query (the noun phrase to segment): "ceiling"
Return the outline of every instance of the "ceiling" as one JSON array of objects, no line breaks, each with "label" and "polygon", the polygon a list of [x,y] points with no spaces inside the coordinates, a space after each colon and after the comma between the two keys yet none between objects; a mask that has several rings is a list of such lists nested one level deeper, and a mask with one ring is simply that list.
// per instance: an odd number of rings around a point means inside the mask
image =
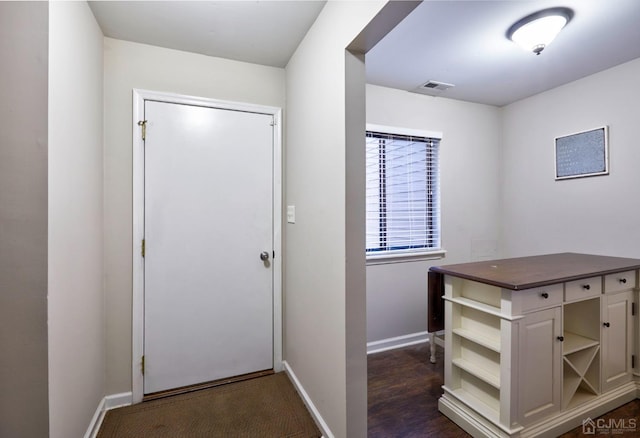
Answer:
[{"label": "ceiling", "polygon": [[324,6],[325,1],[229,1],[90,1],[89,5],[105,36],[118,39],[258,64],[279,67],[284,67]]},{"label": "ceiling", "polygon": [[[412,92],[429,80],[454,84],[453,88],[435,94],[444,97],[499,106],[505,105],[636,58],[640,58],[640,0],[508,0],[494,1],[480,0],[426,0],[366,55],[367,82]],[[88,2],[105,35],[109,37],[270,66],[284,67],[324,5],[325,1],[265,1],[115,1]],[[507,29],[517,20],[535,11],[553,6],[565,6],[574,9],[574,17],[556,39],[539,56],[525,52],[505,37]]]},{"label": "ceiling", "polygon": [[[427,0],[418,7],[366,55],[367,82],[410,91],[431,80],[453,84],[456,86],[438,94],[443,97],[501,106],[541,92],[640,57],[640,0],[589,0],[431,1]],[[523,50],[506,38],[507,29],[521,18],[539,10],[557,6],[565,6],[574,10],[574,17],[552,43],[538,56]]]}]

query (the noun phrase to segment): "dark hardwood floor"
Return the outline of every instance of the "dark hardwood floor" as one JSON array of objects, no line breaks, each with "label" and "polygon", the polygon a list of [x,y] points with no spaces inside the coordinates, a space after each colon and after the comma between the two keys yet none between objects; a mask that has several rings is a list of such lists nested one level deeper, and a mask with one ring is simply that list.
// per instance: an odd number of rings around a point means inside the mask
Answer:
[{"label": "dark hardwood floor", "polygon": [[[414,346],[368,355],[368,438],[404,438],[433,437],[444,438],[471,437],[467,433],[438,411],[437,403],[442,391],[441,387],[444,381],[443,362],[443,349],[437,347],[437,364],[432,364],[429,360],[429,345],[425,343]],[[635,400],[601,417],[605,419],[635,419],[638,424],[635,431],[630,431],[617,435],[625,438],[640,437],[640,400]],[[560,436],[564,438],[587,437],[580,427]]]}]

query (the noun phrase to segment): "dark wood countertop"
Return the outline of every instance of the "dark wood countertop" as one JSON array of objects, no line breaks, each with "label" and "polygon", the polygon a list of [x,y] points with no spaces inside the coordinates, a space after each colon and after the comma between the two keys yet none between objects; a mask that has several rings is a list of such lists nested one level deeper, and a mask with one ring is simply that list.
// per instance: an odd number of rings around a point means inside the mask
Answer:
[{"label": "dark wood countertop", "polygon": [[503,288],[514,290],[520,290],[591,277],[632,270],[640,268],[640,259],[572,253],[553,254],[457,264],[431,267],[430,271],[467,279]]}]

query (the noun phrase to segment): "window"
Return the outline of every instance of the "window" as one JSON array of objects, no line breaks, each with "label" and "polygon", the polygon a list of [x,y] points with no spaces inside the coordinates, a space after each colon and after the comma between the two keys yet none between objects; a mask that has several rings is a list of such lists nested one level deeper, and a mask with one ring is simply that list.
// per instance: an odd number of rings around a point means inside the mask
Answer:
[{"label": "window", "polygon": [[440,251],[439,171],[439,153],[440,135],[429,135],[429,133],[395,129],[368,125],[366,135],[366,248],[367,256],[394,255]]}]

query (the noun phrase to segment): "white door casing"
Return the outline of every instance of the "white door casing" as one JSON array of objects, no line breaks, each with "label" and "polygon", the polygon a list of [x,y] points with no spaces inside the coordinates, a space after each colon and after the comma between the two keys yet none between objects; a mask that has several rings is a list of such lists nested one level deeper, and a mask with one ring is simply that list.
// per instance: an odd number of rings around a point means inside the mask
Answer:
[{"label": "white door casing", "polygon": [[[277,371],[282,370],[281,287],[281,161],[280,110],[276,108],[242,104],[139,90],[134,90],[134,156],[133,305],[133,402],[142,401],[143,394],[229,376],[228,372],[239,374],[272,367]],[[223,157],[214,156],[220,165],[210,163],[202,167],[193,154],[182,152],[179,156],[174,155],[170,145],[165,148],[159,147],[147,157],[147,178],[152,184],[145,197],[145,158],[142,128],[137,123],[144,119],[145,100],[148,111],[155,111],[154,119],[166,117],[161,126],[150,120],[146,128],[150,140],[156,144],[159,137],[154,137],[152,132],[181,118],[196,124],[183,130],[182,135],[191,135],[198,132],[197,121],[206,121],[206,125],[212,126],[219,122],[230,123],[248,118],[259,125],[275,123],[273,131],[273,171],[271,187],[260,195],[272,204],[273,222],[266,220],[265,224],[272,229],[272,244],[254,233],[237,246],[242,254],[237,255],[260,280],[250,288],[251,297],[244,296],[240,285],[245,279],[239,269],[231,277],[239,280],[220,283],[224,279],[209,275],[201,278],[191,272],[173,284],[170,279],[195,266],[211,271],[211,267],[225,263],[225,257],[234,257],[236,236],[230,236],[227,245],[217,245],[215,238],[189,236],[196,223],[202,220],[205,224],[219,220],[222,227],[229,227],[234,225],[234,197],[229,195],[238,181],[229,181],[234,175],[226,171],[234,166]],[[264,303],[264,291],[258,291],[266,276],[273,279],[273,313],[267,321],[256,313],[249,319],[256,322],[250,325],[244,317],[242,323],[215,340],[205,335],[195,342],[205,342],[209,345],[201,350],[205,353],[195,361],[188,359],[188,372],[171,375],[171,366],[157,368],[159,364],[175,362],[179,368],[183,351],[197,351],[197,347],[183,348],[186,339],[174,336],[179,324],[174,327],[170,322],[157,319],[167,306],[183,316],[199,314],[204,326],[194,325],[203,331],[211,331],[206,315],[220,327],[227,327],[234,323],[229,307],[251,304],[262,302],[261,306],[271,306],[271,297]],[[157,206],[157,190],[167,196],[181,180],[179,175],[173,180],[167,177],[175,166],[193,167],[191,178],[181,178],[187,183],[181,189],[184,194],[196,190],[199,184],[219,185],[228,180],[229,193],[214,203],[228,206],[220,216],[220,210],[181,195],[168,198],[178,216],[173,218],[173,226],[166,228],[164,210]],[[255,346],[266,340],[263,335],[255,335],[271,324],[273,316],[273,347],[267,356],[264,351],[241,358],[248,368],[238,368],[238,360],[216,363],[217,371],[213,374],[197,364],[212,359],[211,351],[217,349],[217,361],[221,356],[220,349],[228,353],[234,342],[230,343],[222,338],[238,334],[240,341],[254,337],[253,341]],[[144,288],[166,289],[156,301],[144,297]],[[276,256],[265,266],[259,258],[260,251],[272,251]],[[210,286],[210,282],[223,287],[229,298],[221,300]],[[154,251],[154,245],[161,239],[164,245],[172,239],[171,251]],[[235,221],[254,219],[252,209],[245,208],[240,217],[235,216]],[[179,241],[185,236],[202,247],[185,248]],[[145,231],[145,201],[148,213],[161,220],[148,222]],[[175,224],[194,221],[167,237],[167,230],[176,230]],[[143,377],[141,363],[143,352],[147,354],[146,361],[147,375]],[[146,240],[147,259],[142,259],[141,244],[143,236]],[[194,300],[205,303],[206,310],[188,305]],[[244,178],[249,185],[258,185],[248,172]],[[176,272],[169,276],[165,275],[169,266],[175,266]],[[156,175],[148,173],[152,169],[165,173]],[[260,160],[271,160],[271,151]],[[261,209],[261,217],[267,207],[263,200]],[[181,294],[177,297],[171,292],[179,289]],[[168,343],[170,350],[164,350],[163,343]],[[265,193],[273,194],[273,202]],[[205,143],[193,146],[201,149]],[[191,284],[189,288],[183,287],[186,282]],[[171,135],[165,129],[163,136]],[[252,245],[261,250],[255,252]],[[245,331],[251,325],[255,329]]]}]

